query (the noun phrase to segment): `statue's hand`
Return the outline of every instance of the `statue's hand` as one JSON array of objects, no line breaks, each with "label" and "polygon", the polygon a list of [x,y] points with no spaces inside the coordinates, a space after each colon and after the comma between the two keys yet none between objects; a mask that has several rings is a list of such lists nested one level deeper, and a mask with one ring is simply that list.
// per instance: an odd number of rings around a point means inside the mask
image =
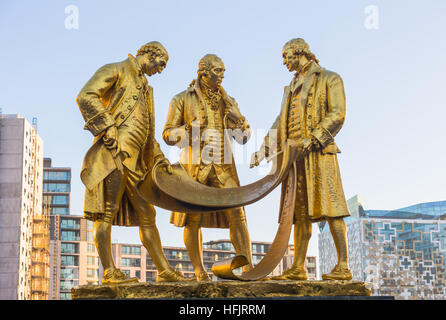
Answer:
[{"label": "statue's hand", "polygon": [[259,165],[261,161],[265,158],[265,155],[259,151],[252,154],[250,164],[250,168],[252,168]]},{"label": "statue's hand", "polygon": [[120,146],[118,142],[118,132],[116,127],[114,126],[110,126],[112,127],[107,128],[103,137],[103,142],[107,149],[111,150],[116,149],[113,155],[114,159],[120,152]]},{"label": "statue's hand", "polygon": [[304,138],[299,145],[299,150],[300,148],[302,152],[305,152],[315,148],[319,145],[317,139],[313,137],[309,138]]},{"label": "statue's hand", "polygon": [[164,166],[165,167],[167,172],[172,175],[173,171],[172,167],[168,159],[166,158],[162,158],[156,162],[156,164],[160,163],[160,166]]},{"label": "statue's hand", "polygon": [[244,120],[244,118],[240,112],[237,102],[233,101],[226,110],[228,117],[229,118],[235,122],[239,121],[240,120]]}]

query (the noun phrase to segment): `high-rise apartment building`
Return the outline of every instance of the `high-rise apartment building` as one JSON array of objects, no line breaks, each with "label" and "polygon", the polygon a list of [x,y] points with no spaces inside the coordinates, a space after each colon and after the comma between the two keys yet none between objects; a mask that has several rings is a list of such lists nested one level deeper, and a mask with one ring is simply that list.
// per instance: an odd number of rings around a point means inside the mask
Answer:
[{"label": "high-rise apartment building", "polygon": [[43,145],[43,141],[37,133],[36,128],[19,115],[0,115],[0,299],[46,299],[48,295],[48,280],[49,262],[48,221],[42,212]]},{"label": "high-rise apartment building", "polygon": [[[368,282],[371,287],[373,295],[388,296],[393,296],[397,299],[446,299],[446,201],[422,203],[395,210],[365,210],[359,201],[357,195],[348,201],[351,217],[346,218],[349,247],[349,262],[355,280]],[[329,272],[336,263],[336,251],[327,224],[320,224],[321,230],[319,238],[319,250],[321,273]]]},{"label": "high-rise apartment building", "polygon": [[67,216],[63,215],[52,215],[51,218],[51,269],[50,300],[62,300],[71,299],[71,289],[73,286],[90,284],[98,284],[98,276],[99,260],[93,240],[93,222],[85,219],[80,216],[71,215]]}]

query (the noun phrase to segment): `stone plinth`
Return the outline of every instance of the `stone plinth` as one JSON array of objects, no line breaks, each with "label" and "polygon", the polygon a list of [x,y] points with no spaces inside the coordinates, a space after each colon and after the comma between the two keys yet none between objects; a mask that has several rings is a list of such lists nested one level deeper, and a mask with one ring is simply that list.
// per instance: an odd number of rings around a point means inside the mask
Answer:
[{"label": "stone plinth", "polygon": [[72,288],[72,299],[173,299],[208,298],[261,298],[319,296],[323,297],[346,296],[371,296],[371,290],[366,287],[364,282],[354,281],[255,281],[251,282],[233,281],[217,281],[215,282],[193,282],[133,283],[117,285],[89,285]]}]

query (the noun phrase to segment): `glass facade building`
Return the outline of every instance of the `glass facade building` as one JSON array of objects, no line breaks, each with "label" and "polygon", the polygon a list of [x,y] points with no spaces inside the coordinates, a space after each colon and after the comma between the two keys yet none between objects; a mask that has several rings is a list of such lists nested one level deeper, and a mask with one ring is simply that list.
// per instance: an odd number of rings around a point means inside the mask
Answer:
[{"label": "glass facade building", "polygon": [[43,181],[43,210],[46,215],[70,215],[70,202],[71,180],[71,168],[57,167],[52,167],[52,160],[49,158],[44,158]]},{"label": "glass facade building", "polygon": [[[364,210],[356,196],[348,201],[350,211],[352,215],[346,219],[349,244],[349,254],[350,264],[355,280],[364,281],[370,284],[373,295],[393,296],[397,299],[446,299],[446,201],[431,202],[418,204],[394,210]],[[320,223],[321,232],[319,238],[319,249],[321,272],[329,272],[336,263],[336,252],[327,223]]]}]

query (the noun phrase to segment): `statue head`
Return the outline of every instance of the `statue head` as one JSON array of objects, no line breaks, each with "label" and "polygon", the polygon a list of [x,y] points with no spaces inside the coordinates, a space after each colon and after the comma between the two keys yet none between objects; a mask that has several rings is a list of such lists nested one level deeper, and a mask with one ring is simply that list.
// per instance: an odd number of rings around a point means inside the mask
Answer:
[{"label": "statue head", "polygon": [[199,78],[212,88],[215,88],[221,85],[224,77],[225,67],[222,60],[214,54],[207,54],[201,58],[198,65],[198,69],[197,73]]},{"label": "statue head", "polygon": [[317,64],[319,61],[311,51],[310,52],[309,45],[301,38],[298,38],[288,41],[283,47],[282,53],[283,57],[283,64],[287,67],[289,71],[300,71],[311,61],[315,61]]},{"label": "statue head", "polygon": [[169,58],[167,51],[161,43],[156,41],[152,41],[143,45],[138,51],[136,55],[137,59],[140,64],[142,68],[144,73],[150,76],[156,73],[161,73],[166,66]]}]

